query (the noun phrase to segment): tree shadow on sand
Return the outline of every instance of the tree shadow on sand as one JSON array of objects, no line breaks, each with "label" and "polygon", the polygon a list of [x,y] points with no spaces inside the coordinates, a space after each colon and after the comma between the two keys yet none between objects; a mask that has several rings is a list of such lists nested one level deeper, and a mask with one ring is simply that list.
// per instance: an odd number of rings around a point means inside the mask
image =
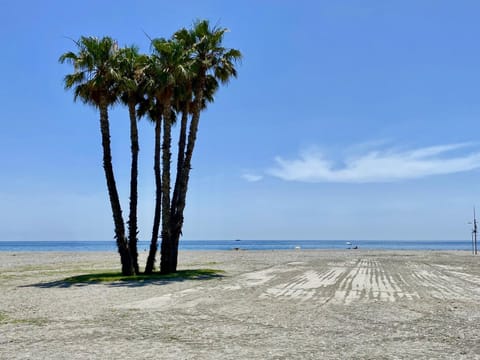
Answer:
[{"label": "tree shadow on sand", "polygon": [[164,274],[156,273],[148,275],[143,274],[130,276],[125,276],[118,272],[112,272],[85,274],[65,278],[65,279],[48,282],[42,282],[37,284],[27,285],[24,287],[53,288],[68,288],[74,286],[87,286],[93,284],[97,284],[101,283],[113,287],[138,287],[150,285],[163,285],[174,282],[182,282],[188,280],[210,280],[216,278],[220,278],[224,276],[222,270],[208,269],[189,269],[187,270],[182,270],[169,274]]}]

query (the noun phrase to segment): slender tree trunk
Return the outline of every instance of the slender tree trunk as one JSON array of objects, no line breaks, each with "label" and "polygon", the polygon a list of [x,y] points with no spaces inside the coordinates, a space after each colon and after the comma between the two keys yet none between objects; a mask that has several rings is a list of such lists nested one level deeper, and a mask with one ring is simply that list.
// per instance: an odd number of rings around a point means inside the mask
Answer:
[{"label": "slender tree trunk", "polygon": [[172,247],[172,256],[173,262],[172,267],[176,269],[178,261],[178,253],[179,239],[181,235],[181,231],[183,222],[183,213],[178,215],[177,210],[180,192],[182,187],[182,183],[184,171],[185,151],[186,145],[187,131],[189,108],[188,106],[183,110],[182,115],[178,148],[177,171],[173,195],[172,198],[170,227],[170,232]]},{"label": "slender tree trunk", "polygon": [[171,212],[172,216],[175,214],[178,201],[178,197],[180,189],[181,181],[182,177],[183,167],[185,156],[185,150],[187,137],[187,133],[188,117],[190,113],[190,98],[192,90],[191,84],[187,85],[186,93],[188,97],[185,100],[184,105],[182,108],[182,113],[180,131],[179,135],[178,150],[176,173],[176,176],[172,200]]},{"label": "slender tree trunk", "polygon": [[160,157],[161,149],[160,145],[162,122],[162,118],[160,114],[155,124],[155,139],[154,162],[154,169],[156,189],[156,197],[154,215],[152,234],[149,253],[145,269],[145,274],[150,274],[154,271],[155,258],[158,247],[158,242],[160,222],[162,199],[162,186],[160,166]]},{"label": "slender tree trunk", "polygon": [[130,191],[130,209],[128,225],[129,248],[131,255],[134,269],[136,274],[139,274],[137,239],[138,230],[137,221],[138,186],[138,158],[139,148],[138,135],[137,122],[135,110],[135,101],[129,101],[128,105],[130,120],[131,153],[131,168]]},{"label": "slender tree trunk", "polygon": [[170,101],[170,94],[168,92],[165,96],[164,107],[164,112],[163,116],[164,120],[163,124],[164,126],[162,150],[162,234],[161,257],[160,269],[161,273],[168,274],[176,271],[172,257],[172,251],[173,251],[170,234],[170,208],[171,204],[170,200],[171,180],[170,170],[171,164],[171,129],[172,121]]},{"label": "slender tree trunk", "polygon": [[178,149],[177,164],[176,171],[177,169],[176,177],[172,199],[171,214],[173,215],[175,213],[178,200],[178,197],[180,188],[180,184],[182,177],[183,166],[185,157],[185,152],[187,133],[188,117],[189,111],[189,107],[188,102],[182,112],[181,124],[179,138]]},{"label": "slender tree trunk", "polygon": [[102,137],[103,157],[103,164],[110,201],[113,217],[115,229],[115,236],[119,253],[120,255],[123,275],[130,275],[134,274],[134,270],[130,253],[128,247],[127,240],[125,234],[125,229],[119,197],[117,189],[113,170],[110,143],[110,136],[108,114],[108,106],[106,100],[101,100],[99,105],[100,115],[100,124]]},{"label": "slender tree trunk", "polygon": [[203,93],[203,88],[204,80],[201,80],[196,90],[194,107],[188,137],[188,142],[186,148],[185,155],[181,172],[181,177],[179,183],[178,197],[176,200],[175,211],[172,215],[171,224],[171,236],[173,247],[173,252],[172,257],[174,261],[173,266],[176,268],[178,260],[178,250],[180,235],[181,237],[184,219],[183,215],[186,203],[186,198],[188,187],[189,176],[191,168],[191,163],[198,130]]}]

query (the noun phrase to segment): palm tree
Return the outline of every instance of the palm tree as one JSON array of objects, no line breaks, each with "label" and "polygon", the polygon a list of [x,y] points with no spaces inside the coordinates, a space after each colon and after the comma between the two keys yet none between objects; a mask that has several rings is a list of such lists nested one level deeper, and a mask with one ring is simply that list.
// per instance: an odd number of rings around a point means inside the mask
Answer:
[{"label": "palm tree", "polygon": [[[174,100],[175,101],[173,105],[177,113],[181,113],[181,124],[180,126],[176,170],[177,168],[174,190],[172,196],[171,214],[174,214],[175,210],[175,205],[178,199],[179,185],[181,177],[185,155],[185,151],[187,136],[188,119],[191,114],[191,109],[193,109],[193,83],[194,79],[193,68],[190,71],[190,77],[185,78],[183,82],[179,84],[175,87]],[[195,39],[191,32],[184,28],[174,33],[173,38],[183,46],[186,50],[191,52],[195,43]],[[189,64],[193,66],[193,61]]]},{"label": "palm tree", "polygon": [[155,60],[157,85],[156,96],[156,101],[162,105],[163,109],[163,132],[162,155],[162,228],[161,235],[162,239],[161,252],[161,259],[160,272],[167,273],[171,272],[171,254],[173,250],[171,242],[170,229],[170,221],[171,199],[170,194],[171,188],[171,128],[176,119],[176,115],[172,110],[172,98],[174,94],[175,87],[190,76],[189,55],[182,43],[174,40],[154,39],[152,42],[152,47],[154,51],[153,56]]},{"label": "palm tree", "polygon": [[[176,119],[176,114],[172,108],[172,99],[176,84],[184,78],[188,77],[188,58],[184,50],[179,43],[160,38],[152,40],[153,53],[150,57],[147,75],[146,88],[147,98],[142,105],[141,113],[149,113],[151,119],[155,122],[155,144],[154,167],[156,183],[156,199],[151,243],[145,271],[147,273],[153,272],[160,222],[162,226],[161,232],[162,244],[161,252],[162,256],[161,264],[165,264],[164,257],[171,251],[169,230],[171,201],[170,194],[171,173],[170,169],[171,157],[171,128]],[[163,140],[160,147],[160,137],[163,126]],[[160,172],[160,154],[162,158],[162,168]]]},{"label": "palm tree", "polygon": [[134,273],[132,261],[125,235],[125,229],[123,217],[114,175],[110,145],[110,133],[108,115],[108,107],[118,99],[115,90],[115,85],[118,77],[114,65],[114,59],[118,49],[117,43],[111,37],[104,37],[100,39],[93,37],[82,37],[76,42],[78,53],[68,52],[63,54],[59,59],[60,63],[69,62],[74,66],[74,72],[65,76],[64,81],[66,89],[74,88],[74,100],[78,99],[99,109],[100,115],[100,126],[102,138],[103,156],[103,164],[115,228],[115,236],[121,260],[122,271],[123,275],[130,275]]},{"label": "palm tree", "polygon": [[139,273],[137,242],[138,229],[137,222],[138,186],[138,158],[139,148],[136,107],[143,97],[142,86],[145,76],[144,72],[147,62],[146,55],[140,55],[137,46],[130,46],[119,50],[116,57],[116,67],[119,72],[119,76],[116,82],[118,89],[120,101],[128,107],[130,122],[131,160],[130,197],[129,209],[128,232],[128,242],[135,272]]},{"label": "palm tree", "polygon": [[227,84],[231,77],[236,77],[235,63],[240,60],[242,56],[239,50],[233,49],[227,49],[222,46],[223,35],[229,30],[225,28],[210,27],[208,20],[196,21],[190,31],[181,30],[173,36],[191,45],[192,49],[190,56],[192,60],[192,67],[195,74],[193,81],[193,93],[194,97],[191,121],[188,136],[188,140],[182,162],[182,167],[176,171],[180,173],[174,192],[176,201],[172,205],[170,228],[170,232],[173,249],[169,261],[167,272],[176,272],[179,239],[183,225],[183,214],[186,203],[186,197],[192,157],[197,135],[201,109],[205,108],[207,98],[213,98],[213,93],[208,93],[208,88],[215,89],[218,81],[223,84]]},{"label": "palm tree", "polygon": [[153,79],[148,72],[145,89],[146,93],[146,98],[140,103],[139,110],[139,116],[147,116],[155,126],[154,136],[155,134],[154,159],[154,172],[156,191],[154,215],[150,247],[145,268],[145,274],[149,274],[153,273],[157,249],[161,216],[162,192],[162,186],[160,165],[161,145],[160,147],[161,139],[162,118],[163,108],[156,100],[152,92]]}]

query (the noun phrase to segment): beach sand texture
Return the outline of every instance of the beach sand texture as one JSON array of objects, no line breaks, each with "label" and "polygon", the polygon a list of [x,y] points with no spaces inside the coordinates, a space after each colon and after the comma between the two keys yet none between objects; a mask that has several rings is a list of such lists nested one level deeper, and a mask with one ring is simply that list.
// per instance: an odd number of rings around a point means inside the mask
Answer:
[{"label": "beach sand texture", "polygon": [[223,276],[207,280],[159,281],[140,283],[67,284],[61,280],[69,276],[119,268],[117,253],[0,253],[0,359],[147,359],[151,358],[174,359],[480,359],[480,258],[464,252],[404,251],[354,251],[296,250],[292,251],[253,251],[181,252],[179,262],[181,269],[213,268],[224,271]]}]

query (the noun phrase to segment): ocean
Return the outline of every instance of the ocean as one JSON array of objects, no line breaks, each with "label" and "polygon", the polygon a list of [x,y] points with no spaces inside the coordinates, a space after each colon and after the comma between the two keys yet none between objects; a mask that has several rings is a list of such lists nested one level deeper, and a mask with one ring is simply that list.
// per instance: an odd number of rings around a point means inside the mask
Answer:
[{"label": "ocean", "polygon": [[[397,241],[385,240],[358,240],[352,241],[330,240],[180,240],[180,250],[208,251],[209,250],[230,250],[234,249],[249,250],[289,250],[298,248],[305,249],[345,249],[355,247],[362,249],[386,249],[409,250],[463,250],[470,251],[472,248],[472,241],[409,241],[401,240]],[[114,241],[0,241],[0,251],[70,251],[74,252],[79,251],[116,251],[116,245]],[[149,241],[139,241],[138,246],[138,251],[148,251],[149,247]]]}]

